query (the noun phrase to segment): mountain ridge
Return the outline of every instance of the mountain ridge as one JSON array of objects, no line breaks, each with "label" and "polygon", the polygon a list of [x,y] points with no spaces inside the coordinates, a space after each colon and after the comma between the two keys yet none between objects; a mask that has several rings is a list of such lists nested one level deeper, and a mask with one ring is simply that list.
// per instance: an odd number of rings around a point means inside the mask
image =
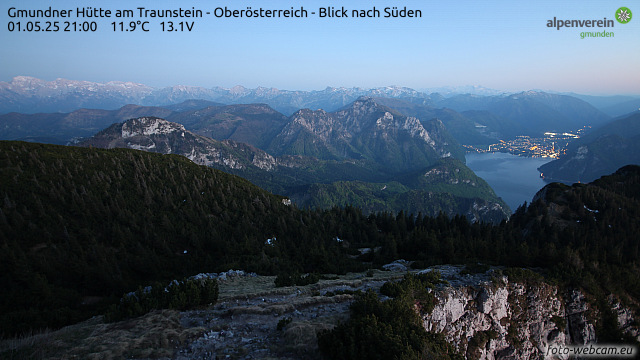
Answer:
[{"label": "mountain ridge", "polygon": [[[480,95],[461,92],[449,97],[444,97],[437,92],[424,92],[401,86],[389,86],[366,89],[365,88],[327,87],[323,90],[301,91],[261,87],[250,89],[240,86],[225,88],[217,86],[212,88],[180,85],[157,88],[138,83],[113,81],[105,83],[59,79],[52,81],[47,81],[27,76],[16,76],[9,82],[0,82],[0,109],[0,113],[17,112],[69,112],[82,107],[92,107],[106,109],[115,109],[130,103],[151,106],[163,106],[195,98],[227,104],[250,103],[266,103],[287,116],[302,108],[321,109],[328,111],[334,111],[354,101],[361,96],[392,98],[402,98],[436,107],[448,107],[461,111],[468,110],[485,110],[477,106],[459,110],[455,100],[465,98],[493,102],[498,100],[528,93],[542,94],[546,97],[571,96],[537,91],[525,91],[518,93],[490,92]],[[583,99],[594,101],[600,98],[582,96]],[[26,105],[19,105],[22,100]]]},{"label": "mountain ridge", "polygon": [[[225,137],[242,142],[246,142],[263,149],[268,147],[267,140],[284,124],[284,120],[303,109],[320,110],[333,113],[349,106],[363,97],[374,97],[377,103],[395,109],[404,116],[417,117],[423,125],[436,118],[442,121],[459,144],[485,146],[500,140],[509,140],[518,135],[540,136],[547,131],[574,131],[586,125],[599,126],[610,120],[609,116],[601,112],[588,103],[575,97],[538,91],[525,91],[518,93],[481,96],[470,94],[461,94],[446,98],[437,93],[427,94],[406,87],[390,86],[370,89],[356,88],[328,88],[311,91],[293,91],[262,87],[251,89],[240,86],[227,89],[221,87],[207,88],[188,86],[176,86],[158,89],[135,83],[112,82],[104,84],[60,79],[50,82],[28,77],[17,77],[10,83],[0,82],[0,110],[0,114],[10,111],[35,112],[56,112],[42,115],[21,115],[11,113],[0,115],[0,121],[5,123],[4,130],[0,135],[2,139],[43,140],[63,144],[76,137],[86,137],[110,124],[97,127],[72,129],[63,124],[59,129],[46,123],[45,116],[58,125],[57,112],[76,113],[78,108],[121,109],[127,104],[161,107],[172,112],[153,110],[147,113],[131,114],[130,118],[142,116],[157,116],[181,123],[203,135],[221,140]],[[280,114],[270,114],[266,109],[262,115],[271,118],[261,124],[247,115],[223,106],[265,104]],[[191,128],[186,122],[193,122],[198,112],[205,107],[209,107],[208,124],[202,123],[199,128]],[[221,127],[226,113],[241,118],[240,126],[225,122],[226,129]],[[128,119],[115,117],[111,123]],[[52,139],[50,134],[64,139]],[[31,126],[33,122],[44,126]],[[16,117],[22,118],[17,125]]]},{"label": "mountain ridge", "polygon": [[[433,163],[435,159],[454,155],[463,161],[465,156],[455,149],[457,144],[436,143],[417,118],[401,115],[396,111],[377,103],[372,97],[362,97],[346,107],[333,113],[319,110],[302,109],[295,113],[279,135],[275,138],[268,149],[275,154],[306,155],[327,159],[360,158],[369,159],[382,166],[396,172],[412,168],[413,164],[419,168]],[[447,131],[434,125],[433,133]],[[406,158],[410,154],[412,158]]]}]

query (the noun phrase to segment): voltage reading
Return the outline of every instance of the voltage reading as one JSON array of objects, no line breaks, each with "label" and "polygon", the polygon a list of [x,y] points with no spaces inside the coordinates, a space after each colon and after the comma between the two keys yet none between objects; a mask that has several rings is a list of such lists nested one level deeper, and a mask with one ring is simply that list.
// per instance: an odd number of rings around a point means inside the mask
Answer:
[{"label": "voltage reading", "polygon": [[162,27],[162,31],[170,32],[177,31],[189,31],[189,32],[193,30],[195,23],[196,22],[181,22],[175,23],[172,21],[165,21],[167,22],[162,22],[160,23]]}]

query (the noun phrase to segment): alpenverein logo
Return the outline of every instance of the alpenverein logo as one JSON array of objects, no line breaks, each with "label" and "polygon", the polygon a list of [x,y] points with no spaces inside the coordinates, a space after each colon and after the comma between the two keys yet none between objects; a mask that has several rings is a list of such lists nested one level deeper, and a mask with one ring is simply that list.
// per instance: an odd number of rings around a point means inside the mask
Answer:
[{"label": "alpenverein logo", "polygon": [[[547,20],[546,26],[550,28],[556,28],[556,30],[560,30],[562,28],[605,28],[604,31],[583,31],[579,33],[580,39],[591,38],[612,38],[616,36],[613,31],[606,31],[606,28],[612,28],[616,25],[614,20],[605,18],[601,19],[559,19],[555,18]],[[627,24],[632,18],[632,13],[630,9],[626,7],[621,7],[616,10],[615,15],[616,20],[621,24]]]},{"label": "alpenverein logo", "polygon": [[632,13],[630,9],[626,7],[621,7],[616,11],[615,16],[616,19],[619,23],[624,24],[628,23],[631,19],[632,17]]}]

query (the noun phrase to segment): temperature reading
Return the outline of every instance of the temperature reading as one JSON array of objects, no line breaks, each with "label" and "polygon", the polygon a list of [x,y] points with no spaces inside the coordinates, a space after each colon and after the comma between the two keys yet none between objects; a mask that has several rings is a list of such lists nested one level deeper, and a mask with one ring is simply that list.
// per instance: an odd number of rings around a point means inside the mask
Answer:
[{"label": "temperature reading", "polygon": [[113,27],[113,31],[128,32],[132,32],[138,30],[146,32],[150,31],[146,28],[149,23],[148,21],[143,22],[139,20],[137,21],[132,21],[127,24],[126,22],[112,22],[111,24]]}]

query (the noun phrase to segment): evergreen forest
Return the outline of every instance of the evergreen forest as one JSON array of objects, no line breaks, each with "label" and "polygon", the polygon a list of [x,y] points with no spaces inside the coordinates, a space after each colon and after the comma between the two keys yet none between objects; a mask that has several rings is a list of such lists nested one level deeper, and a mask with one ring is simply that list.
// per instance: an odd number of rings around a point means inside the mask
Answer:
[{"label": "evergreen forest", "polygon": [[[608,293],[640,300],[640,270],[638,262],[640,223],[640,166],[627,166],[590,184],[549,184],[529,203],[519,207],[509,219],[497,224],[471,222],[463,216],[425,216],[419,212],[379,212],[366,215],[358,208],[349,205],[322,210],[298,209],[281,196],[270,194],[239,177],[196,164],[183,157],[123,149],[99,149],[6,141],[0,142],[0,288],[0,334],[7,337],[38,329],[61,327],[107,311],[127,293],[153,283],[163,283],[200,273],[240,269],[266,275],[319,273],[341,274],[380,266],[397,259],[411,260],[416,269],[437,264],[485,264],[534,269],[550,281],[580,287],[601,300]],[[361,255],[360,248],[374,249]],[[363,301],[379,306],[366,296]]]}]

